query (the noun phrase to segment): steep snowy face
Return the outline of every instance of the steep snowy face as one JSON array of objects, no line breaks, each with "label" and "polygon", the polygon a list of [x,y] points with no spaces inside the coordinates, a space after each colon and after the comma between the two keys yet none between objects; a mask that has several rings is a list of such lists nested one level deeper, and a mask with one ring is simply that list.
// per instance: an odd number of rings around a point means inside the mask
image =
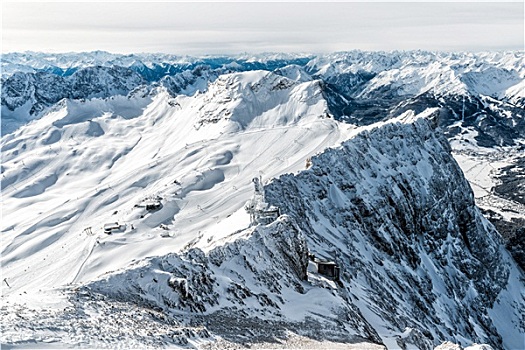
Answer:
[{"label": "steep snowy face", "polygon": [[173,96],[181,94],[188,95],[192,95],[197,92],[205,92],[209,83],[214,81],[222,73],[229,73],[230,71],[223,72],[222,70],[215,70],[208,66],[199,66],[191,70],[187,70],[174,75],[167,75],[159,80],[159,84],[165,87],[169,93]]},{"label": "steep snowy face", "polygon": [[500,348],[520,348],[520,334],[523,330],[523,317],[519,310],[525,307],[522,297],[523,283],[513,261],[503,248],[500,237],[475,206],[472,191],[453,158],[446,140],[437,136],[425,121],[420,120],[412,125],[389,125],[359,135],[339,148],[329,150],[312,158],[312,168],[295,175],[284,175],[266,186],[266,197],[269,203],[279,207],[283,213],[295,218],[307,240],[311,253],[326,259],[334,259],[341,267],[343,284],[340,290],[347,293],[387,343],[402,346],[407,339],[402,334],[408,330],[417,339],[419,348],[431,348],[444,340],[486,342]]},{"label": "steep snowy face", "polygon": [[275,69],[274,73],[281,75],[285,77],[296,81],[301,82],[311,81],[313,78],[308,74],[304,68],[298,65],[289,65],[279,69]]}]

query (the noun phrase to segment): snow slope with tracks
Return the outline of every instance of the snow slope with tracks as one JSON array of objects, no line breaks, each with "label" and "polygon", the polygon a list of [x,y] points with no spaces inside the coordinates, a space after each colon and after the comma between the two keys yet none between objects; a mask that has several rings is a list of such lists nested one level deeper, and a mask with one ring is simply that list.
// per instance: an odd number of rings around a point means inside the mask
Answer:
[{"label": "snow slope with tracks", "polygon": [[[66,101],[52,112],[2,139],[3,228],[2,267],[11,288],[2,287],[4,295],[39,289],[51,288],[88,281],[106,272],[123,268],[134,260],[179,251],[190,246],[208,249],[225,240],[227,236],[249,225],[249,217],[242,208],[252,194],[252,178],[258,176],[268,179],[286,172],[294,172],[303,168],[308,157],[347,138],[352,128],[327,117],[325,103],[315,82],[299,84],[267,72],[254,72],[222,76],[204,93],[193,97],[181,96],[174,98],[161,89],[150,95],[131,98],[117,97],[106,100],[94,99],[86,102]],[[118,222],[124,229],[111,235],[103,234],[103,224]],[[160,200],[162,209],[150,213],[143,207],[147,200]],[[120,103],[126,103],[126,109],[122,109]]]}]

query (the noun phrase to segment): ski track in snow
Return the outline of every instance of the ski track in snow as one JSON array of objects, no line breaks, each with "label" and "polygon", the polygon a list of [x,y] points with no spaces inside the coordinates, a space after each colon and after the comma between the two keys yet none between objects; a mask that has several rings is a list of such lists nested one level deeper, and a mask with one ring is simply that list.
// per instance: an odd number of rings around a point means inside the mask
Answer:
[{"label": "ski track in snow", "polygon": [[[161,91],[144,107],[142,115],[126,119],[108,113],[92,119],[89,113],[91,106],[102,103],[87,101],[85,111],[81,103],[58,110],[18,131],[24,141],[14,144],[4,141],[2,146],[6,149],[3,166],[4,179],[19,173],[18,168],[23,165],[27,170],[3,188],[4,213],[2,228],[4,239],[2,253],[3,274],[12,288],[3,288],[4,295],[8,295],[84,282],[108,272],[124,268],[133,261],[177,251],[192,246],[210,249],[226,236],[249,225],[249,220],[242,206],[252,195],[252,178],[259,175],[266,179],[302,169],[308,157],[349,137],[352,127],[323,117],[325,112],[324,100],[316,98],[308,105],[290,99],[284,109],[291,117],[278,120],[272,117],[257,118],[240,129],[238,124],[224,118],[215,123],[205,123],[196,127],[199,106],[209,100],[207,93],[192,97],[179,96],[176,100],[182,108],[172,108],[168,102],[173,98]],[[157,212],[147,213],[142,206],[143,199],[160,197],[163,207]],[[102,234],[102,225],[115,221],[126,226],[124,231],[108,235]],[[266,77],[268,73],[250,72],[247,81],[235,81],[241,89]],[[255,115],[269,114],[276,103],[270,97],[260,112],[255,111]],[[311,82],[296,86],[304,94],[311,94]],[[39,135],[49,135],[41,142]],[[23,215],[16,214],[24,207]]]}]

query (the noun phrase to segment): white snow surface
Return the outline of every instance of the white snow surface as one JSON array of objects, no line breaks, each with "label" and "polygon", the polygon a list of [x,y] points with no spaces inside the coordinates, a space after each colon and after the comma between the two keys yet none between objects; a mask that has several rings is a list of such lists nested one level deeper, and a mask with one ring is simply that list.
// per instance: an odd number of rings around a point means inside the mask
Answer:
[{"label": "white snow surface", "polygon": [[[258,251],[258,239],[286,221],[282,217],[267,228],[253,228],[243,206],[253,193],[252,178],[260,176],[266,181],[287,173],[297,173],[305,168],[308,159],[364,131],[396,122],[411,123],[419,117],[428,117],[435,111],[430,109],[419,115],[409,112],[389,121],[360,128],[331,119],[319,83],[298,67],[289,67],[282,76],[262,70],[221,75],[205,89],[188,89],[192,95],[171,96],[162,86],[144,93],[85,100],[63,100],[51,108],[46,114],[2,138],[2,241],[1,250],[3,315],[10,315],[9,322],[17,323],[15,310],[25,310],[21,317],[40,320],[48,311],[72,307],[66,296],[70,291],[87,285],[108,292],[129,293],[130,279],[157,303],[165,293],[172,293],[167,281],[182,288],[188,287],[184,279],[178,280],[162,269],[163,264],[183,264],[185,260],[179,256],[193,247],[216,256],[224,249],[245,249],[244,264],[257,263],[260,269],[271,271],[271,253]],[[283,300],[281,312],[287,319],[299,322],[313,315],[336,317],[336,309],[345,307],[334,282],[312,271],[304,294],[276,279]],[[448,78],[441,75],[443,70],[430,65],[397,71],[397,61],[384,62],[378,58],[370,69],[393,68],[376,76],[364,93],[371,93],[382,85],[414,80],[407,91],[401,85],[398,93],[420,93],[446,82],[448,88],[459,94],[469,83],[454,79],[456,72],[450,70]],[[508,307],[520,289],[520,270],[510,268],[509,284],[489,314],[508,349],[518,344],[513,341],[517,327],[506,327],[504,315],[509,311],[513,325],[521,321]],[[397,348],[399,337],[410,340],[415,334],[410,328],[398,333],[370,307],[369,290],[356,288],[351,298],[358,310],[380,335],[388,348]],[[111,341],[95,343],[83,336],[65,338],[62,333],[53,338],[46,330],[21,336],[15,327],[7,327],[1,342],[26,344],[32,341],[61,345],[111,346]],[[259,281],[247,274],[239,277],[235,271],[242,262],[233,259],[211,269],[221,288],[242,279],[251,290],[264,290]],[[431,154],[423,150],[424,157],[402,174],[418,173],[422,189],[430,183],[434,174]],[[114,317],[104,300],[90,300],[84,308],[93,323],[99,316],[105,322]],[[420,262],[432,281],[435,294],[443,293],[444,288],[429,256],[423,255]],[[497,95],[516,90],[507,84],[486,85],[476,83],[479,94]],[[374,175],[384,173],[379,162],[370,171],[369,179],[358,186],[359,195],[366,195],[368,188],[379,188]],[[348,198],[336,185],[329,187],[328,197],[336,208],[348,207]],[[273,319],[254,299],[246,299],[247,307],[264,320]],[[511,56],[486,55],[486,60],[501,61],[502,70],[516,65]],[[322,57],[311,61],[310,68],[321,73],[330,69],[362,69],[354,66],[322,68]],[[145,332],[168,332],[153,317],[146,320]],[[196,347],[206,346],[206,335],[198,333],[189,343]],[[360,252],[367,262],[375,260],[364,242],[359,242]],[[154,347],[160,344],[129,342],[120,343],[130,347]],[[119,229],[108,235],[103,228],[107,223],[118,223]],[[359,330],[348,328],[348,334],[362,336],[367,325],[359,324]],[[73,327],[94,327],[84,324],[72,316]],[[148,211],[145,205],[158,202],[162,208]],[[112,59],[105,53],[99,53],[102,62]],[[166,282],[159,287],[151,282],[151,278]],[[483,339],[485,330],[476,328],[475,333]],[[469,290],[467,297],[474,300],[476,290]],[[141,310],[131,308],[130,315],[141,314]],[[470,161],[458,155],[458,160],[464,165]],[[327,229],[329,223],[321,222],[318,229]],[[221,306],[232,301],[221,296]],[[127,324],[125,329],[134,329],[137,324]],[[385,160],[376,151],[372,156]],[[366,277],[358,276],[365,287]],[[403,148],[403,154],[411,154],[411,150]],[[486,167],[478,171],[488,176]],[[464,73],[476,70],[462,68]]]},{"label": "white snow surface", "polygon": [[367,72],[375,75],[357,96],[361,98],[369,98],[373,96],[374,92],[386,87],[399,96],[409,96],[430,93],[436,96],[448,96],[473,94],[490,96],[507,99],[516,104],[523,95],[523,88],[525,81],[525,66],[522,52],[482,52],[478,53],[458,52],[449,53],[441,52],[412,51],[404,52],[373,52],[352,51],[330,54],[315,57],[307,65],[310,71],[315,72],[324,77],[334,76],[338,74],[355,74],[359,72]]},{"label": "white snow surface", "polygon": [[[35,344],[65,347],[74,345],[107,346],[106,339],[95,341],[89,331],[98,318],[110,323],[115,316],[112,306],[90,299],[82,305],[82,312],[61,314],[60,310],[72,307],[68,295],[76,288],[110,276],[117,272],[127,280],[125,270],[147,265],[149,259],[198,248],[206,252],[252,236],[249,217],[243,206],[253,193],[252,178],[260,176],[265,180],[304,169],[307,159],[329,147],[335,146],[360,131],[356,127],[329,119],[318,81],[299,83],[267,71],[254,71],[220,76],[203,94],[173,97],[161,87],[151,93],[81,101],[63,100],[43,117],[2,138],[2,287],[3,315],[20,315],[26,319],[23,337],[17,329],[18,318],[9,319],[2,341],[12,344]],[[322,277],[310,292],[304,295],[291,290],[282,295],[291,300],[282,311],[289,319],[299,321],[311,313],[322,314],[340,302],[330,291],[316,286],[330,286],[334,283]],[[117,335],[111,340],[123,346],[148,347],[153,344],[133,338],[128,341]],[[144,327],[162,332],[165,327],[149,319]],[[104,225],[118,223],[119,228],[110,234],[104,233]],[[327,301],[303,308],[314,295]],[[147,211],[145,205],[158,202],[163,206],[159,210]],[[70,327],[87,329],[78,336],[72,336]],[[61,331],[51,336],[48,330],[53,327],[53,321]],[[133,329],[134,324],[123,324],[122,331]],[[128,317],[142,312],[131,307]],[[195,347],[198,338],[189,339]],[[89,314],[87,320],[78,315]],[[159,269],[158,278],[165,276]],[[112,284],[113,288],[127,283]]]},{"label": "white snow surface", "polygon": [[[61,107],[2,140],[2,181],[3,185],[2,258],[3,273],[12,288],[2,287],[2,294],[7,295],[89,281],[106,272],[126,267],[132,261],[179,251],[190,244],[205,249],[213,248],[228,235],[247,226],[250,221],[242,206],[252,195],[251,178],[261,175],[265,179],[302,169],[308,157],[347,138],[353,128],[324,117],[327,109],[315,82],[297,83],[267,72],[257,71],[223,76],[210,86],[207,92],[193,97],[179,96],[174,99],[161,89],[152,97],[129,99],[124,97],[126,108],[118,106],[118,98],[107,100],[94,99],[86,102],[68,101]],[[126,226],[123,232],[107,235],[103,233],[102,226],[113,221]],[[159,198],[163,206],[159,211],[149,213],[141,205],[145,200]]]}]

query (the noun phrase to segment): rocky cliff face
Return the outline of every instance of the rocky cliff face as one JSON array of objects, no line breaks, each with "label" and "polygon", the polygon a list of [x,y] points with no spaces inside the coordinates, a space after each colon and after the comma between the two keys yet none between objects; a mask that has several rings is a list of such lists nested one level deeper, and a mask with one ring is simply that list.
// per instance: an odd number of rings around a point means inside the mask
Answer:
[{"label": "rocky cliff face", "polygon": [[[487,342],[499,348],[503,346],[511,349],[512,339],[502,339],[498,329],[500,320],[491,318],[491,311],[502,293],[513,282],[509,277],[515,266],[502,246],[502,239],[475,206],[472,191],[453,158],[446,140],[436,135],[427,122],[419,121],[412,125],[389,125],[363,134],[344,144],[342,148],[329,150],[313,158],[312,168],[297,175],[286,175],[272,182],[266,189],[268,202],[281,208],[282,212],[299,219],[298,223],[306,237],[311,251],[322,257],[333,257],[341,266],[343,287],[352,297],[352,302],[374,313],[381,321],[383,329],[395,329],[399,332],[409,329],[416,334],[421,348],[429,348],[438,341],[455,338],[459,335],[477,342]],[[509,317],[518,328],[521,316],[516,312]],[[523,308],[523,301],[516,295],[515,302]],[[400,347],[405,341],[401,338],[397,341]]]},{"label": "rocky cliff face", "polygon": [[97,66],[84,68],[67,77],[63,77],[51,73],[43,72],[30,73],[18,72],[2,80],[2,104],[12,111],[31,101],[34,107],[29,113],[35,113],[55,103],[64,98],[85,99],[96,97],[108,97],[119,94],[124,95],[145,82],[140,75],[129,69],[117,66],[111,67]]},{"label": "rocky cliff face", "polygon": [[[183,254],[172,254],[137,264],[125,272],[111,275],[87,286],[84,291],[104,295],[120,302],[129,302],[157,310],[188,326],[206,327],[213,333],[235,342],[248,340],[254,342],[271,341],[279,337],[285,337],[290,330],[309,337],[339,341],[351,341],[361,338],[380,343],[380,338],[354,305],[341,303],[329,283],[313,284],[308,281],[308,248],[304,236],[291,217],[283,216],[268,225],[261,225],[236,233],[240,238],[208,252],[195,248]],[[326,310],[321,306],[330,306]]]},{"label": "rocky cliff face", "polygon": [[106,98],[117,95],[126,95],[134,89],[145,83],[144,79],[132,70],[120,66],[108,67],[97,66],[84,68],[77,71],[70,76],[64,77],[52,73],[42,72],[29,73],[19,72],[2,79],[2,135],[12,132],[25,122],[38,118],[43,111],[63,99],[75,99]]},{"label": "rocky cliff face", "polygon": [[[294,175],[284,175],[265,186],[266,201],[279,208],[284,215],[269,225],[257,225],[240,233],[241,238],[205,253],[195,248],[181,255],[174,254],[150,260],[122,273],[111,275],[89,286],[90,290],[123,301],[129,301],[161,310],[177,319],[189,320],[190,325],[207,325],[212,331],[236,341],[256,324],[261,325],[261,333],[255,332],[252,338],[262,341],[281,335],[288,329],[305,335],[334,340],[362,338],[384,343],[390,348],[415,346],[421,349],[431,349],[444,341],[489,343],[497,348],[514,348],[519,345],[518,333],[523,332],[523,316],[518,311],[525,306],[516,289],[523,288],[523,281],[513,261],[503,247],[501,237],[475,206],[472,191],[452,156],[446,138],[437,135],[429,122],[420,119],[412,125],[390,124],[359,135],[340,146],[313,157],[311,168]],[[334,260],[342,270],[339,282],[333,282],[308,268],[308,257],[312,255],[322,259]],[[502,322],[501,316],[510,304],[515,308]]]}]

